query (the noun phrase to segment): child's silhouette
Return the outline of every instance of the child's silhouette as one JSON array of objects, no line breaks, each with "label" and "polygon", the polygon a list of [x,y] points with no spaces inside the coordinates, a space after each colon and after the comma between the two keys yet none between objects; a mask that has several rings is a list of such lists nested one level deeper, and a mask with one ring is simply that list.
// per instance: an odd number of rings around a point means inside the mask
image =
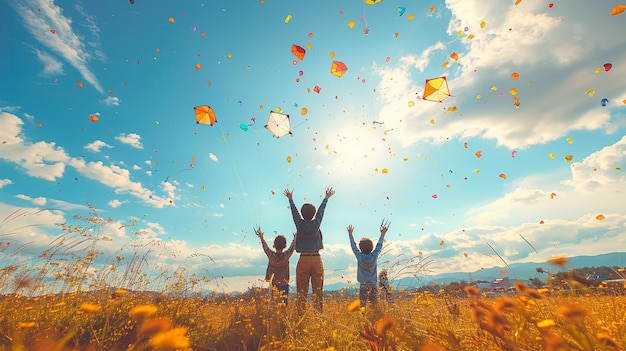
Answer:
[{"label": "child's silhouette", "polygon": [[297,305],[298,313],[303,314],[310,282],[312,286],[312,295],[315,310],[321,313],[323,309],[323,287],[324,269],[319,250],[323,249],[323,238],[320,228],[328,199],[336,193],[332,188],[327,188],[325,196],[317,210],[314,205],[307,203],[303,204],[299,212],[292,198],[293,192],[288,189],[284,190],[284,195],[288,198],[294,222],[297,230],[295,251],[301,254],[296,269]]},{"label": "child's silhouette", "polygon": [[361,302],[361,306],[365,306],[367,301],[373,304],[377,304],[377,295],[378,291],[377,282],[377,262],[378,256],[382,248],[384,237],[388,229],[390,223],[383,220],[380,227],[380,236],[375,248],[373,246],[373,242],[367,238],[360,239],[358,250],[353,235],[354,226],[350,225],[347,228],[349,236],[351,247],[357,259],[358,265],[357,276],[357,280],[360,284],[360,288],[359,297]]}]

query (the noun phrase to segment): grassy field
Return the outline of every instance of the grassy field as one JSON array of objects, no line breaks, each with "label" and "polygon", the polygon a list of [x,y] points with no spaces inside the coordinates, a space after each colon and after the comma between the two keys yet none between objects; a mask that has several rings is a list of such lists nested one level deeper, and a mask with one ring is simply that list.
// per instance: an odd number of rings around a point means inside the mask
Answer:
[{"label": "grassy field", "polygon": [[[104,257],[101,243],[109,240],[98,229],[111,220],[100,218],[93,208],[91,218],[74,217],[83,225],[59,224],[62,232],[43,252],[26,262],[24,253],[30,244],[6,240],[18,234],[22,228],[10,228],[11,220],[26,214],[21,210],[11,213],[0,225],[0,351],[139,350],[458,350],[623,350],[626,345],[626,297],[623,293],[625,286],[613,287],[604,284],[592,288],[583,286],[573,279],[567,283],[568,289],[533,289],[520,282],[515,282],[515,294],[485,297],[469,284],[452,294],[439,285],[424,292],[393,291],[393,301],[381,301],[377,306],[360,306],[353,289],[327,294],[324,301],[324,313],[316,313],[310,308],[301,316],[296,314],[293,298],[287,307],[272,300],[269,289],[252,288],[243,295],[201,295],[210,285],[219,284],[219,279],[190,273],[184,266],[168,272],[149,258],[170,253],[162,251],[157,241],[141,238],[141,231],[131,231],[138,238],[111,257]],[[410,263],[394,264],[401,272]],[[551,263],[566,265],[566,260],[562,259]]]},{"label": "grassy field", "polygon": [[466,297],[453,297],[430,292],[410,294],[405,292],[395,292],[393,303],[381,302],[376,306],[361,307],[351,294],[337,293],[326,296],[323,314],[318,314],[309,309],[302,317],[295,315],[294,301],[286,308],[271,299],[267,290],[256,289],[245,295],[201,298],[167,298],[157,294],[130,292],[125,290],[59,294],[36,297],[5,295],[0,300],[0,350],[401,350],[622,350],[626,342],[626,297],[600,294],[583,296],[551,295],[549,291],[537,291],[518,282],[516,295],[487,298],[480,296],[474,287],[466,287]]}]

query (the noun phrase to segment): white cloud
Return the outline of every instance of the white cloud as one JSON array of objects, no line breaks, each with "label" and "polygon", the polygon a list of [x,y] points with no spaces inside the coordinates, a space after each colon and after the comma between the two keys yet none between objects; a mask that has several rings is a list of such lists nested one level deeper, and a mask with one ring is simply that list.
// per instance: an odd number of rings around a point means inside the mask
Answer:
[{"label": "white cloud", "polygon": [[12,214],[3,219],[2,232],[4,235],[9,234],[19,235],[19,239],[25,242],[31,241],[36,242],[50,242],[49,238],[45,232],[47,228],[57,228],[57,224],[65,221],[63,212],[55,210],[12,206],[4,203],[0,202],[0,213]]},{"label": "white cloud", "polygon": [[21,136],[23,121],[15,115],[4,112],[0,112],[0,124],[2,127],[0,130],[0,139],[6,145],[3,145],[5,151],[0,156],[0,158],[18,165],[24,169],[28,175],[52,181],[62,176],[64,172],[66,163],[70,158],[61,147],[57,147],[55,143],[38,142],[33,144],[24,141]]},{"label": "white cloud", "polygon": [[84,146],[84,148],[92,152],[97,153],[101,151],[101,148],[106,147],[106,148],[110,148],[114,147],[100,140],[97,140]]},{"label": "white cloud", "polygon": [[32,199],[32,198],[26,195],[22,194],[16,194],[14,197],[22,200],[31,201]]},{"label": "white cloud", "polygon": [[[623,49],[626,38],[618,36],[612,40],[597,40],[611,37],[622,30],[620,21],[611,21],[604,12],[595,10],[596,4],[580,0],[568,2],[568,6],[553,12],[543,4],[522,2],[518,7],[509,2],[492,2],[451,0],[445,3],[453,15],[448,31],[456,38],[456,31],[468,25],[475,38],[469,41],[466,36],[452,40],[465,47],[458,51],[460,58],[439,75],[447,75],[452,96],[441,104],[425,101],[417,101],[412,94],[423,91],[423,79],[417,83],[413,71],[434,64],[441,65],[441,61],[430,63],[428,59],[435,49],[447,55],[451,51],[444,46],[428,48],[418,60],[412,56],[400,60],[395,67],[375,67],[375,71],[382,79],[376,89],[384,105],[380,111],[380,119],[385,122],[385,127],[394,129],[392,136],[406,146],[421,141],[441,142],[455,137],[461,139],[479,137],[496,140],[498,145],[520,149],[554,140],[573,130],[614,130],[615,117],[611,117],[612,106],[618,106],[626,92],[619,77],[626,76],[626,67],[614,65],[612,71],[595,74],[594,69],[606,62],[598,57],[610,58],[613,62],[626,62],[626,53]],[[520,108],[515,108],[509,91],[512,87],[517,89]],[[605,97],[614,103],[607,108],[600,107],[600,99]],[[588,98],[583,92],[592,87],[598,92],[594,98]],[[444,109],[456,105],[458,113],[449,113]],[[518,81],[509,77],[514,72],[521,74]],[[489,91],[492,86],[498,87],[497,93]],[[478,25],[484,20],[486,24],[484,29]],[[407,105],[413,99],[415,104],[412,108]],[[432,119],[434,124],[427,123]]]},{"label": "white cloud", "polygon": [[180,198],[176,195],[176,190],[177,190],[176,186],[171,182],[161,182],[161,187],[163,191],[170,200],[176,200]]},{"label": "white cloud", "polygon": [[18,113],[21,108],[21,106],[0,106],[0,112],[7,112],[13,114]]},{"label": "white cloud", "polygon": [[68,211],[83,210],[87,210],[89,206],[82,204],[77,204],[61,200],[48,198],[46,201],[48,207],[53,208],[59,210]]},{"label": "white cloud", "polygon": [[551,179],[530,177],[516,181],[516,187],[501,197],[490,202],[476,205],[466,213],[467,223],[482,226],[505,226],[517,223],[549,223],[562,218],[579,218],[594,217],[598,214],[623,213],[626,190],[626,178],[622,170],[626,167],[626,135],[613,144],[605,147],[584,158],[581,162],[573,163],[570,168],[572,178],[566,179]]},{"label": "white cloud", "polygon": [[120,222],[118,221],[114,221],[104,224],[102,227],[102,233],[106,235],[111,236],[115,238],[127,238],[125,226]]},{"label": "white cloud", "polygon": [[[43,45],[63,58],[79,71],[83,78],[93,86],[98,92],[102,93],[103,89],[94,73],[88,68],[87,63],[91,57],[85,48],[85,44],[82,38],[74,32],[71,19],[63,15],[63,10],[52,1],[44,0],[24,0],[26,1],[13,2],[16,11],[23,19],[25,28]],[[49,31],[54,29],[55,33]]]},{"label": "white cloud", "polygon": [[572,186],[578,191],[583,193],[592,194],[609,190],[612,192],[618,191],[622,196],[626,196],[623,192],[625,189],[626,178],[623,171],[626,165],[626,136],[623,136],[621,140],[616,143],[591,154],[582,161],[573,163],[571,167],[572,173],[572,179],[564,182],[564,184]]},{"label": "white cloud", "polygon": [[[70,160],[69,165],[76,169],[79,173],[86,177],[97,181],[109,187],[113,188],[115,194],[129,194],[134,197],[141,200],[147,204],[159,208],[166,206],[170,206],[173,204],[169,200],[158,196],[152,191],[143,187],[140,182],[135,182],[130,179],[130,173],[128,170],[115,165],[104,165],[102,161],[94,162],[86,162],[81,159],[74,158]],[[174,189],[169,188],[169,195],[175,195]]]},{"label": "white cloud", "polygon": [[122,143],[127,144],[135,148],[142,149],[143,149],[143,146],[140,141],[141,137],[140,135],[133,133],[125,134],[127,133],[122,133],[114,138]]},{"label": "white cloud", "polygon": [[110,207],[115,208],[117,208],[121,206],[122,204],[126,202],[127,201],[120,201],[116,199],[112,200],[111,200],[107,203]]},{"label": "white cloud", "polygon": [[104,104],[105,104],[108,106],[120,106],[120,99],[117,97],[112,96],[108,96],[107,98],[102,100]]},{"label": "white cloud", "polygon": [[132,170],[139,170],[143,169],[141,167],[137,165],[133,165],[132,168]]},{"label": "white cloud", "polygon": [[12,180],[7,178],[3,179],[0,179],[0,189],[7,185],[13,184]]},{"label": "white cloud", "polygon": [[58,75],[63,73],[63,63],[59,61],[53,56],[45,52],[39,50],[35,50],[38,59],[44,64],[43,73],[46,76]]},{"label": "white cloud", "polygon": [[42,206],[46,205],[47,201],[47,199],[43,197],[32,198],[32,203],[35,205]]}]

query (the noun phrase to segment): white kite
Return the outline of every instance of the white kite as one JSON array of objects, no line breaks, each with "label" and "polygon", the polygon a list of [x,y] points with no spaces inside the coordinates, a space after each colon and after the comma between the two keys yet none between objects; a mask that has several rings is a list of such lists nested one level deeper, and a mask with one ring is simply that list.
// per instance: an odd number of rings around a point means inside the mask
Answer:
[{"label": "white kite", "polygon": [[265,128],[271,132],[275,138],[279,138],[287,134],[292,135],[290,128],[290,124],[289,115],[271,111]]}]

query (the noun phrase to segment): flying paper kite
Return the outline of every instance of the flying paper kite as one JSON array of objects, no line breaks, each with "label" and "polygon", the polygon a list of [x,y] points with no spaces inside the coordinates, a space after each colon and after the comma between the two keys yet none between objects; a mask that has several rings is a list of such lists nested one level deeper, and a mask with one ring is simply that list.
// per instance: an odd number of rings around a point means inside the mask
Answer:
[{"label": "flying paper kite", "polygon": [[198,106],[194,107],[194,110],[197,124],[208,124],[212,126],[213,124],[217,122],[215,114],[213,110],[210,106],[206,105],[200,105],[202,106]]},{"label": "flying paper kite", "polygon": [[346,72],[348,68],[347,67],[343,62],[339,61],[333,61],[331,65],[330,72],[333,74],[338,77],[342,77],[345,72]]},{"label": "flying paper kite", "polygon": [[306,50],[300,46],[293,44],[292,43],[292,47],[291,51],[299,60],[303,60],[306,52]]},{"label": "flying paper kite", "polygon": [[617,15],[623,13],[625,10],[626,12],[626,5],[622,4],[621,5],[617,5],[611,10],[610,14],[613,15]]},{"label": "flying paper kite", "polygon": [[380,2],[382,2],[382,0],[364,0],[365,4],[372,5],[376,4]]},{"label": "flying paper kite", "polygon": [[424,90],[423,99],[431,101],[442,102],[450,96],[449,90],[446,77],[442,76],[437,78],[427,79],[425,82],[425,86]]},{"label": "flying paper kite", "polygon": [[271,132],[275,138],[279,138],[287,134],[292,135],[290,128],[290,124],[289,115],[271,111],[265,128]]}]

